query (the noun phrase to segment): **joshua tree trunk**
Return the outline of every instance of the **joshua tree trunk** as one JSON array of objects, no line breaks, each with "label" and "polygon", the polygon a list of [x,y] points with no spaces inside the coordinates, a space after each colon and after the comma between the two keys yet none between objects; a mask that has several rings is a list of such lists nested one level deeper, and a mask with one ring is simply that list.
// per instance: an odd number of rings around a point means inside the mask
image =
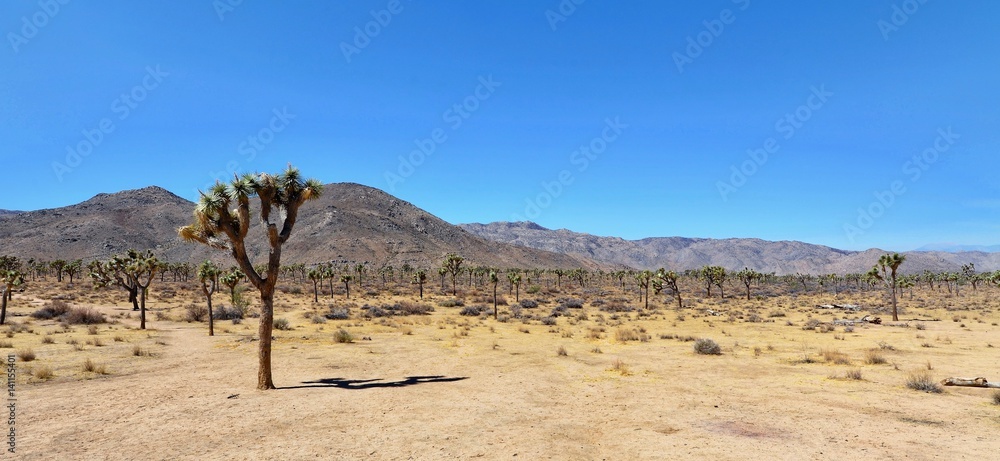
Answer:
[{"label": "joshua tree trunk", "polygon": [[314,289],[314,303],[318,303],[318,283],[316,279],[313,279]]},{"label": "joshua tree trunk", "polygon": [[260,292],[261,306],[261,320],[259,325],[258,334],[260,339],[258,348],[259,358],[258,381],[257,389],[274,389],[275,386],[272,379],[271,366],[271,350],[273,323],[273,283],[265,283],[271,287],[262,287]]},{"label": "joshua tree trunk", "polygon": [[4,287],[2,292],[0,292],[0,325],[5,324],[5,320],[8,300],[9,298],[9,293],[6,287]]},{"label": "joshua tree trunk", "polygon": [[209,336],[214,336],[214,324],[213,311],[212,298],[211,294],[206,292],[208,311],[209,332]]},{"label": "joshua tree trunk", "polygon": [[498,312],[497,291],[497,285],[495,282],[493,288],[494,311],[494,318],[497,319],[498,317]]}]

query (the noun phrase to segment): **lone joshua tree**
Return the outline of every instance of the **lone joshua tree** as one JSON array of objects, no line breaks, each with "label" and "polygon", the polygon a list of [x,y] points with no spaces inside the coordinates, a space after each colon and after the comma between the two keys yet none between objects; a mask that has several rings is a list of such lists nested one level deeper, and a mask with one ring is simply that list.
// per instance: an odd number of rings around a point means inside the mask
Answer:
[{"label": "lone joshua tree", "polygon": [[[199,202],[194,211],[194,222],[179,229],[178,233],[184,240],[203,244],[213,248],[229,251],[250,283],[260,292],[261,309],[258,333],[259,337],[258,354],[259,363],[257,389],[275,389],[271,371],[271,349],[273,325],[273,305],[275,286],[279,275],[282,245],[290,238],[301,205],[308,200],[318,198],[322,191],[322,185],[316,180],[303,180],[299,171],[290,165],[284,172],[274,175],[264,173],[248,174],[238,177],[228,184],[217,183],[206,193],[202,193]],[[260,219],[270,248],[265,273],[258,272],[247,255],[245,240],[251,224],[250,199],[255,197],[260,201]]]},{"label": "lone joshua tree", "polygon": [[219,279],[220,269],[207,259],[198,268],[197,273],[202,290],[207,302],[209,329],[209,336],[214,336],[214,320],[212,300],[213,294],[217,291]]},{"label": "lone joshua tree", "polygon": [[892,299],[892,309],[893,321],[898,321],[897,302],[897,289],[898,285],[897,276],[897,271],[899,267],[905,260],[905,256],[895,253],[891,255],[887,254],[881,256],[878,261],[866,275],[883,283]]}]

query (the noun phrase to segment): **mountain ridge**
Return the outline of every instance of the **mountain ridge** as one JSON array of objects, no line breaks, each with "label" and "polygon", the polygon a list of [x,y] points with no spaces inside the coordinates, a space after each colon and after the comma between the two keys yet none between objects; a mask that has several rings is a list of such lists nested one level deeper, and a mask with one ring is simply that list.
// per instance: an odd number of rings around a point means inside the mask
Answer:
[{"label": "mountain ridge", "polygon": [[[664,267],[674,270],[696,269],[708,265],[719,265],[735,271],[746,267],[760,271],[781,274],[808,273],[812,274],[864,272],[871,268],[880,255],[890,252],[875,248],[862,251],[851,251],[797,241],[769,241],[757,238],[734,238],[720,239],[677,237],[650,237],[633,240],[575,232],[564,229],[552,230],[531,222],[517,222],[471,223],[458,225],[483,238],[550,251],[588,257],[602,263],[639,269],[653,269]],[[904,252],[908,259],[901,270],[908,273],[930,270],[936,272],[959,271],[964,263],[974,263],[979,270],[1000,270],[1000,254],[976,252],[949,253],[943,252]]]}]

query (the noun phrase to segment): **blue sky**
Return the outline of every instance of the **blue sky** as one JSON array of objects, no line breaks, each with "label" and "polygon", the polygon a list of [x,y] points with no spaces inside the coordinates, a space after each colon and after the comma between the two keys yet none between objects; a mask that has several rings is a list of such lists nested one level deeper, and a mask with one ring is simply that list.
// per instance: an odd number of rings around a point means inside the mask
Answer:
[{"label": "blue sky", "polygon": [[993,32],[1000,3],[921,1],[766,2],[749,0],[611,2],[598,0],[437,2],[404,0],[266,2],[227,0],[130,2],[47,0],[0,3],[0,131],[5,189],[0,208],[28,210],[70,205],[97,194],[157,184],[194,201],[197,191],[232,171],[277,171],[289,162],[323,182],[355,182],[383,189],[453,223],[530,219],[545,226],[634,239],[652,236],[737,237],[806,241],[847,249],[909,250],[927,243],[997,244],[1000,239],[1000,182],[996,173],[1000,114],[1000,36]]}]

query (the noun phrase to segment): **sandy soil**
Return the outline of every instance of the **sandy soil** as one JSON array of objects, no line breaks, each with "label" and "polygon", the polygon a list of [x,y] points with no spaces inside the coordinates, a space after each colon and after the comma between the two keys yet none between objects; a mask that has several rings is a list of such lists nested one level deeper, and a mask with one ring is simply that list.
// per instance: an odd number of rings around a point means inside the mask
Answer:
[{"label": "sandy soil", "polygon": [[[91,335],[80,325],[59,333],[54,322],[33,321],[32,331],[13,334],[13,350],[31,346],[39,358],[18,364],[17,459],[524,459],[607,460],[632,459],[992,459],[1000,448],[1000,410],[986,389],[948,388],[940,395],[905,388],[907,374],[922,369],[938,380],[948,376],[984,376],[1000,381],[996,312],[963,311],[960,324],[947,310],[909,311],[906,315],[940,319],[921,323],[924,327],[867,326],[824,333],[801,329],[807,315],[826,320],[838,315],[800,307],[812,301],[799,301],[789,315],[758,323],[701,315],[700,305],[679,314],[668,307],[649,317],[621,314],[617,321],[587,304],[588,320],[560,317],[556,326],[459,316],[457,308],[439,308],[430,316],[361,321],[355,319],[315,324],[304,318],[311,296],[302,295],[277,313],[292,322],[292,331],[276,331],[274,378],[279,390],[256,391],[256,319],[237,325],[219,321],[216,337],[208,337],[205,324],[150,319],[151,330],[137,331],[129,318]],[[724,348],[721,356],[695,355],[691,343],[670,336],[712,337]],[[615,331],[643,327],[652,337],[647,341],[616,341]],[[88,356],[109,367],[107,375],[79,371]],[[846,353],[851,364],[840,365],[823,361],[822,350]],[[358,338],[351,344],[334,343],[332,333],[343,326]],[[862,357],[875,348],[889,363],[868,366]],[[48,381],[33,378],[32,369],[51,366],[56,376]],[[129,311],[124,305],[97,305],[112,318]],[[34,306],[14,307],[14,320],[24,322]],[[848,370],[859,370],[863,380],[844,379]],[[587,337],[592,328],[606,328],[600,339]],[[84,343],[89,338],[105,338],[99,346]],[[741,301],[729,300],[721,307],[735,309]],[[152,355],[133,355],[136,345]],[[613,369],[618,360],[628,371]],[[55,343],[39,342],[48,334]]]}]

